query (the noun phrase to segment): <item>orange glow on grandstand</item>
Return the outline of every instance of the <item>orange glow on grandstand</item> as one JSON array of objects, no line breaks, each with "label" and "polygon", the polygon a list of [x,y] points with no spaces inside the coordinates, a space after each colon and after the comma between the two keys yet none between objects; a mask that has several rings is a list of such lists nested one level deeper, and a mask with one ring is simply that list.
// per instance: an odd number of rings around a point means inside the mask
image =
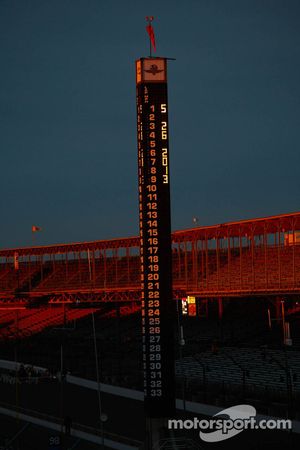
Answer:
[{"label": "orange glow on grandstand", "polygon": [[[172,233],[173,279],[173,298],[181,298],[191,294],[201,298],[272,294],[294,294],[300,292],[300,247],[295,239],[294,246],[292,238],[300,228],[300,212],[269,217],[227,223],[178,231]],[[108,240],[0,250],[0,297],[3,302],[18,301],[27,302],[31,299],[43,299],[51,302],[60,301],[76,302],[81,301],[120,301],[129,300],[138,301],[140,297],[139,237],[131,237]],[[18,258],[18,269],[16,271],[14,262],[16,253]],[[286,236],[288,232],[290,245],[286,245]]]},{"label": "orange glow on grandstand", "polygon": [[[49,326],[60,325],[92,313],[92,309],[75,310],[67,307],[67,316],[64,307],[106,303],[111,302],[131,303],[132,313],[140,306],[140,284],[139,239],[135,237],[108,240],[0,250],[0,297],[2,305],[0,320],[1,327],[0,336],[4,338],[13,335],[18,325],[19,335],[36,333]],[[293,297],[300,292],[300,245],[292,240],[300,228],[300,212],[256,219],[232,222],[210,226],[177,231],[172,234],[173,284],[173,299],[180,299],[190,295],[198,297],[199,305],[207,299],[271,295],[275,298],[279,295]],[[11,308],[19,308],[18,319],[15,318],[16,311]],[[288,232],[290,245],[286,245],[286,236]],[[122,310],[122,314],[127,314],[125,305]],[[18,261],[17,270],[15,264],[16,254]]]}]

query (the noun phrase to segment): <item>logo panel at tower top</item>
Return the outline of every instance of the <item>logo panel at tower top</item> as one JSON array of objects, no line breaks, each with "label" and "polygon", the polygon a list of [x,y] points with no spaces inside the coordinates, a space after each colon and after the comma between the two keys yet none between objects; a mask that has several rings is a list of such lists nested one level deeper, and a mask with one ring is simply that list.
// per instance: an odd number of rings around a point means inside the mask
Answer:
[{"label": "logo panel at tower top", "polygon": [[162,83],[167,81],[166,70],[166,59],[162,58],[142,58],[136,62],[137,76],[137,84],[144,82],[157,82]]}]

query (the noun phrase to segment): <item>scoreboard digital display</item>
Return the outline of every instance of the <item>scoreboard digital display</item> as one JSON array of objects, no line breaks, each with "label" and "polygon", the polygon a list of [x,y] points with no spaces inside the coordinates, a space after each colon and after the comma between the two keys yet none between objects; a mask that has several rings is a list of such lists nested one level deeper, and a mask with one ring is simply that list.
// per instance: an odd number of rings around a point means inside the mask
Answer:
[{"label": "scoreboard digital display", "polygon": [[174,346],[172,308],[172,271],[170,203],[169,166],[167,81],[167,62],[165,58],[141,58],[136,63],[137,107],[138,161],[140,242],[142,309],[142,333],[145,409],[148,417],[166,417],[173,414],[175,410],[174,365]]}]

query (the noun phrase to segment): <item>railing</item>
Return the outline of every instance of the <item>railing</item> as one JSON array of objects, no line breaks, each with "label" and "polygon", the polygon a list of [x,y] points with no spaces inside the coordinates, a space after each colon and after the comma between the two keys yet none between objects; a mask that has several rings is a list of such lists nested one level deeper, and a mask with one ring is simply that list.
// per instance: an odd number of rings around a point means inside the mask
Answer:
[{"label": "railing", "polygon": [[[115,441],[125,444],[135,446],[137,449],[141,447],[141,441],[118,434],[106,431],[107,430],[102,431],[96,428],[78,423],[73,421],[70,430],[72,436],[72,431],[80,431],[96,436]],[[18,414],[22,414],[46,421],[61,426],[62,430],[64,430],[64,421],[60,418],[43,413],[38,411],[32,410],[15,405],[0,402],[0,407],[14,411]]]}]

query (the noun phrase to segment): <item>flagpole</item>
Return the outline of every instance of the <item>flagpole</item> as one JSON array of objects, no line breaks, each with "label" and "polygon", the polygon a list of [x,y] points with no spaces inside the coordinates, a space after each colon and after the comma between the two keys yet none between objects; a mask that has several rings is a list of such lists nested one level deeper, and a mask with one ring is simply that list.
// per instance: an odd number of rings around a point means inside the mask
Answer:
[{"label": "flagpole", "polygon": [[[150,53],[150,59],[152,56],[152,47],[151,38],[149,34],[149,39]],[[151,26],[152,19],[151,21],[151,18],[148,22],[149,25]]]},{"label": "flagpole", "polygon": [[35,244],[35,233],[43,230],[42,229],[42,228],[38,226],[32,225],[31,229],[32,233],[32,246],[36,245]]},{"label": "flagpole", "polygon": [[[154,18],[153,16],[147,16],[146,19],[148,23],[148,26],[151,26],[151,24]],[[150,59],[152,56],[152,48],[151,37],[149,33],[149,41],[150,55]]]}]

